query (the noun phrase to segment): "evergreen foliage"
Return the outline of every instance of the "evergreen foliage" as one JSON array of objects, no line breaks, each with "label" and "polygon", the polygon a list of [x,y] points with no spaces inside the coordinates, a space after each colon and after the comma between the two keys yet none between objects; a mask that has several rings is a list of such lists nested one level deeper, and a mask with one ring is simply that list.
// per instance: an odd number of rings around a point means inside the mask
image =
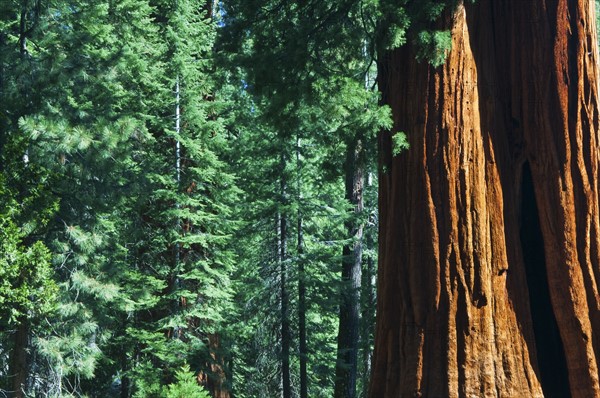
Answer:
[{"label": "evergreen foliage", "polygon": [[[334,394],[340,302],[348,295],[350,283],[340,277],[345,248],[363,244],[361,309],[359,373],[368,375],[374,313],[374,281],[376,258],[376,178],[364,188],[365,209],[360,211],[347,195],[348,176],[359,167],[365,176],[376,174],[376,134],[392,128],[391,110],[379,106],[374,68],[378,51],[414,40],[422,50],[419,57],[439,66],[451,44],[442,20],[456,1],[394,2],[387,0],[354,0],[307,2],[240,0],[198,3],[190,0],[31,0],[0,3],[0,363],[1,389],[37,396],[203,397],[207,396],[268,397],[277,396],[328,397]],[[393,138],[398,151],[406,149],[406,137],[398,132]],[[368,378],[359,378],[357,391],[366,396]],[[352,230],[365,227],[364,238],[355,240]],[[360,148],[356,163],[347,155]]]},{"label": "evergreen foliage", "polygon": [[177,382],[168,386],[166,398],[211,398],[207,391],[198,385],[196,378],[194,373],[190,371],[190,367],[188,365],[184,365],[181,369],[176,372],[176,378]]},{"label": "evergreen foliage", "polygon": [[[286,270],[292,270],[287,281],[289,290],[296,292],[302,282],[306,284],[308,307],[306,316],[308,339],[308,396],[333,396],[335,370],[338,300],[348,288],[347,282],[341,283],[338,272],[342,259],[342,246],[353,244],[346,229],[365,223],[365,213],[354,214],[345,197],[344,181],[347,167],[346,154],[359,141],[365,143],[361,158],[366,167],[373,167],[375,134],[382,127],[391,127],[389,110],[377,106],[378,96],[372,90],[371,70],[374,44],[366,33],[374,29],[367,22],[375,17],[370,2],[285,3],[273,1],[259,5],[252,2],[228,2],[224,4],[226,29],[221,47],[237,54],[229,62],[243,65],[245,74],[238,79],[248,84],[245,88],[253,97],[252,126],[263,126],[258,132],[244,131],[254,142],[263,139],[271,143],[273,149],[261,156],[260,149],[251,149],[275,175],[254,173],[241,181],[271,181],[273,185],[264,187],[275,203],[259,214],[267,231],[271,231],[271,238],[258,240],[264,244],[261,254],[277,249],[276,218],[283,213],[289,221],[287,244],[289,257]],[[254,373],[271,375],[270,392],[262,396],[271,396],[279,391],[285,353],[263,349],[270,359],[261,358],[261,365],[269,364],[270,368],[249,371],[245,381]],[[276,256],[272,253],[270,265],[262,275],[254,274],[258,284],[263,283],[271,296],[257,302],[270,302],[270,311],[260,311],[275,314],[283,298],[272,293],[279,291],[281,280],[274,263]],[[266,329],[275,332],[270,336],[261,334],[265,347],[273,347],[283,342],[283,336],[277,335],[279,318],[273,318]],[[292,303],[292,324],[297,325],[301,303],[293,296]],[[298,232],[294,227],[301,224],[305,244],[302,251],[296,249]],[[277,182],[287,182],[287,195],[272,196],[272,192],[280,192]],[[294,146],[302,141],[302,162],[294,156]],[[291,181],[302,181],[302,195],[293,192]],[[300,347],[299,330],[292,330],[292,345]],[[302,378],[292,381],[292,390],[301,392]],[[296,370],[302,353],[292,354],[292,366]],[[255,209],[266,200],[257,198],[248,200]],[[326,245],[309,246],[309,242],[327,242]],[[313,266],[319,262],[326,271],[322,272]],[[250,390],[247,397],[259,392]],[[245,192],[258,192],[252,187]],[[257,259],[255,263],[270,264]],[[329,236],[320,236],[325,231]],[[259,143],[258,148],[267,147]]]},{"label": "evergreen foliage", "polygon": [[[340,179],[323,180],[317,171],[325,159],[318,145],[306,136],[298,141],[283,141],[277,134],[262,124],[255,111],[247,117],[253,120],[240,131],[235,153],[240,154],[236,170],[245,193],[240,210],[244,215],[245,222],[238,241],[240,261],[235,281],[244,287],[237,289],[236,301],[242,305],[238,311],[240,317],[236,327],[236,354],[234,358],[234,393],[239,396],[275,396],[280,388],[281,337],[279,327],[279,317],[281,282],[279,271],[277,218],[283,215],[288,219],[286,267],[288,271],[287,283],[292,292],[290,313],[293,336],[297,336],[297,320],[298,302],[295,293],[299,278],[305,278],[307,286],[307,329],[310,335],[308,352],[311,381],[311,396],[331,396],[333,368],[335,361],[335,333],[337,277],[335,264],[339,261],[343,239],[343,224],[346,205],[340,196]],[[303,251],[298,251],[298,214],[303,214]],[[292,373],[297,374],[299,357],[296,348],[291,360]],[[285,195],[272,195],[280,190],[280,179],[288,181]],[[283,169],[280,161],[282,152],[288,161]],[[305,265],[304,276],[298,274],[300,262]],[[292,383],[293,390],[299,387],[297,383]],[[292,342],[297,342],[297,338],[292,336]]]},{"label": "evergreen foliage", "polygon": [[[50,265],[50,253],[46,246],[40,240],[36,240],[35,231],[26,232],[36,220],[27,221],[22,219],[22,215],[15,198],[15,194],[9,191],[4,182],[4,178],[0,177],[0,308],[2,309],[0,321],[2,329],[11,328],[26,319],[32,320],[41,318],[55,311],[55,304],[57,293],[57,286],[54,281],[52,269]],[[37,222],[44,222],[44,214],[35,214],[41,219]],[[25,208],[33,198],[29,197],[23,204]],[[23,222],[24,228],[18,228],[17,222]],[[51,209],[46,209],[45,213],[51,213]]]},{"label": "evergreen foliage", "polygon": [[[7,259],[7,282],[13,287],[15,268],[32,267],[34,254],[38,273],[31,285],[52,277],[43,297],[57,307],[44,330],[36,331],[29,347],[29,378],[35,381],[23,387],[32,394],[54,396],[67,393],[106,396],[117,390],[126,395],[151,396],[175,378],[176,369],[188,361],[196,371],[208,370],[214,360],[209,351],[208,336],[222,331],[231,293],[228,280],[233,258],[227,248],[231,227],[229,207],[237,190],[220,157],[224,151],[223,128],[219,115],[221,102],[214,100],[211,53],[215,29],[206,12],[187,2],[172,3],[127,0],[106,2],[74,1],[30,4],[5,4],[2,25],[2,103],[7,112],[3,114],[2,153],[7,185],[35,204],[37,216],[12,220],[2,215],[3,233],[10,237],[2,251],[22,251],[17,260]],[[31,291],[23,298],[13,289],[5,304],[20,300],[46,312],[42,301]],[[40,242],[28,248],[18,243],[34,230]],[[54,273],[46,265],[49,258],[41,241],[51,250]],[[175,107],[180,107],[180,131],[175,130]],[[180,157],[180,179],[176,178],[176,156]],[[176,103],[175,88],[180,81],[180,101]],[[52,285],[61,287],[59,293],[49,294]],[[176,155],[176,141],[182,152]]]}]

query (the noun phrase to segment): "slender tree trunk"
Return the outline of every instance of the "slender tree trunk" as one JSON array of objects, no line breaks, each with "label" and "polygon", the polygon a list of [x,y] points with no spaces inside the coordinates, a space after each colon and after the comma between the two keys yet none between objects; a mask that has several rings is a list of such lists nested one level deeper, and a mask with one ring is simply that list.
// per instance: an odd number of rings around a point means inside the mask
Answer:
[{"label": "slender tree trunk", "polygon": [[127,353],[127,349],[123,346],[123,350],[121,353],[121,368],[124,374],[121,378],[120,393],[120,398],[129,398],[131,393],[131,381],[128,375],[128,373],[130,366]]},{"label": "slender tree trunk", "polygon": [[[368,394],[368,387],[370,378],[372,358],[372,349],[375,314],[375,260],[372,254],[375,249],[375,238],[377,222],[375,216],[370,216],[369,221],[365,230],[365,248],[369,254],[364,265],[361,288],[362,309],[361,324],[362,362],[362,388],[360,397],[366,397]],[[368,172],[367,186],[372,188],[372,173]],[[367,203],[367,208],[374,208],[375,204],[369,200]]]},{"label": "slender tree trunk", "polygon": [[600,347],[600,303],[597,280],[600,276],[600,225],[598,193],[598,78],[594,2],[583,0],[479,0],[475,4],[461,5],[443,23],[452,30],[452,46],[444,65],[436,68],[415,61],[415,49],[410,46],[380,54],[379,77],[384,102],[392,107],[396,130],[407,133],[411,149],[393,158],[391,133],[383,132],[380,138],[380,243],[376,340],[370,396],[376,398],[407,396],[478,396],[537,397],[569,394],[574,397],[600,396],[598,358]]},{"label": "slender tree trunk", "polygon": [[38,24],[42,10],[42,4],[41,0],[35,0],[32,5],[29,0],[22,0],[21,5],[21,9],[19,25],[19,40],[18,40],[21,57],[24,57],[28,55],[27,42],[29,37]]},{"label": "slender tree trunk", "polygon": [[9,375],[12,379],[11,386],[12,393],[11,397],[16,398],[25,398],[25,393],[24,392],[26,385],[28,373],[28,357],[27,352],[28,344],[29,322],[25,317],[22,317],[19,322],[14,337],[14,344],[11,356]]},{"label": "slender tree trunk", "polygon": [[298,267],[298,301],[298,317],[299,339],[299,351],[300,373],[300,398],[308,398],[308,393],[307,359],[308,351],[307,344],[306,321],[306,287],[305,278],[306,280],[305,268],[303,256],[303,224],[302,213],[298,209],[298,219],[297,223],[298,233],[298,240],[297,247],[299,260]]},{"label": "slender tree trunk", "polygon": [[[357,365],[359,330],[360,290],[362,259],[362,243],[363,227],[362,222],[353,219],[347,222],[346,227],[348,235],[353,241],[343,247],[342,282],[347,284],[341,294],[338,339],[338,347],[334,396],[338,398],[354,398],[356,394]],[[357,137],[347,149],[345,169],[346,176],[345,181],[346,199],[354,205],[355,216],[363,211],[363,192],[364,178],[362,154],[362,144],[361,139]]]},{"label": "slender tree trunk", "polygon": [[[290,350],[291,338],[289,314],[289,297],[287,277],[287,217],[284,211],[280,211],[278,216],[279,242],[278,252],[280,272],[281,317],[281,360],[282,398],[291,398],[290,361]],[[282,205],[286,203],[287,187],[287,181],[285,175],[285,170],[286,162],[285,155],[281,154],[281,165],[282,175],[280,181],[280,192]]]},{"label": "slender tree trunk", "polygon": [[[175,91],[175,131],[176,135],[175,146],[175,171],[176,193],[179,196],[181,188],[181,178],[182,166],[181,159],[182,152],[181,143],[179,139],[181,132],[181,95],[180,78],[178,74],[176,78]],[[172,275],[172,282],[171,282],[173,293],[177,293],[181,287],[181,282],[179,275],[181,272],[181,244],[177,241],[174,246],[174,265]],[[181,339],[183,332],[179,326],[173,328],[172,339]],[[183,303],[180,296],[173,303],[173,312],[176,313],[180,311],[180,307]],[[181,221],[180,217],[178,216],[175,223],[176,234],[179,236],[182,234]],[[175,198],[175,206],[178,211],[180,208],[179,198]]]},{"label": "slender tree trunk", "polygon": [[[365,273],[363,277],[363,287],[362,291],[365,296],[364,301],[365,305],[363,315],[361,319],[362,329],[362,384],[361,397],[366,397],[368,394],[368,387],[370,378],[372,359],[373,326],[375,318],[374,311],[375,299],[373,279],[374,271],[374,259],[370,256],[368,257]],[[372,249],[372,244],[371,239],[367,239],[366,245],[367,249]]]},{"label": "slender tree trunk", "polygon": [[27,55],[27,23],[28,1],[26,0],[22,4],[21,15],[20,13],[19,45],[20,53],[23,58]]},{"label": "slender tree trunk", "polygon": [[307,363],[308,349],[307,344],[306,321],[306,280],[304,256],[303,222],[302,205],[302,166],[300,152],[300,139],[297,137],[296,156],[296,161],[298,170],[297,177],[298,184],[297,189],[298,201],[297,224],[297,246],[298,268],[298,319],[299,341],[300,382],[300,398],[308,398],[308,386]]},{"label": "slender tree trunk", "polygon": [[[120,388],[119,392],[120,398],[129,398],[131,394],[131,387],[130,370],[135,366],[130,359],[136,346],[121,343],[119,347],[118,361],[120,362],[120,371],[121,375],[120,380]],[[134,319],[133,323],[129,321],[129,314],[123,313],[120,317],[119,329],[117,332],[119,336],[127,336],[128,328],[136,324]]]},{"label": "slender tree trunk", "polygon": [[[5,60],[6,55],[2,54],[5,52],[7,43],[7,36],[4,32],[0,32],[0,49],[2,55],[0,55],[0,97],[4,103],[6,99],[5,86],[5,82],[7,79],[5,65],[7,64]],[[3,131],[0,135],[0,153],[4,153],[4,147],[6,144],[7,139],[8,121],[6,117],[2,117],[0,120],[0,131]],[[0,172],[4,172],[4,162],[0,162]]]}]

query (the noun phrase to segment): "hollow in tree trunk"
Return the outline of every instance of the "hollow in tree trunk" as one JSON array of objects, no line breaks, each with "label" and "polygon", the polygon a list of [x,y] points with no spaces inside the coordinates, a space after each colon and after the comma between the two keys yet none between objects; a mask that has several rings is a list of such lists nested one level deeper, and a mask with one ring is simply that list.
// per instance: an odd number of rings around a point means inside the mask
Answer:
[{"label": "hollow in tree trunk", "polygon": [[436,68],[415,60],[415,49],[410,45],[380,54],[379,76],[383,99],[393,110],[396,131],[405,131],[411,149],[393,157],[391,132],[380,135],[380,256],[376,337],[370,396],[376,398],[407,396],[478,396],[537,397],[569,394],[574,397],[600,396],[598,361],[600,346],[600,301],[597,281],[600,276],[600,228],[598,182],[598,78],[594,3],[586,0],[479,0],[474,4],[460,5],[441,23],[452,32],[452,47],[443,66]]}]

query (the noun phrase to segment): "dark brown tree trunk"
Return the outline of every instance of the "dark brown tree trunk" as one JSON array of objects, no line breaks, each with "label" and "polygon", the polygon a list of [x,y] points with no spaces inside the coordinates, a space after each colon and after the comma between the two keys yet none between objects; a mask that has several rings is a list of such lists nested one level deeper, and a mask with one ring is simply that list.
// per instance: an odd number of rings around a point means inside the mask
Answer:
[{"label": "dark brown tree trunk", "polygon": [[300,139],[298,136],[296,148],[296,160],[298,172],[297,180],[298,182],[297,190],[298,200],[297,223],[297,246],[298,268],[298,320],[299,342],[300,387],[300,398],[308,398],[308,376],[307,369],[308,353],[306,323],[306,311],[307,307],[306,300],[306,278],[304,252],[303,217],[302,208],[302,165],[300,151]]},{"label": "dark brown tree trunk", "polygon": [[600,346],[600,301],[597,281],[600,276],[600,227],[598,185],[598,78],[594,3],[586,0],[479,0],[474,4],[460,5],[444,23],[451,29],[453,46],[444,65],[437,68],[415,61],[415,49],[409,46],[380,55],[379,78],[384,102],[392,107],[396,130],[407,133],[411,149],[393,158],[391,133],[381,134],[380,217],[380,252],[376,339],[370,397],[377,398],[408,396],[482,396],[533,397],[569,394],[574,397],[600,396],[598,361]]},{"label": "dark brown tree trunk", "polygon": [[297,245],[299,261],[298,266],[298,319],[299,341],[299,354],[300,376],[300,398],[308,398],[308,381],[307,366],[308,352],[306,326],[306,276],[303,255],[303,234],[302,215],[299,209],[298,214],[297,228],[298,226],[298,241]]},{"label": "dark brown tree trunk", "polygon": [[[131,367],[130,358],[128,354],[131,353],[125,345],[120,346],[121,351],[120,356],[121,367],[121,371],[123,374],[121,377],[120,394],[120,398],[129,398],[131,395],[131,380],[129,376]],[[127,315],[123,314],[121,318],[121,326],[120,335],[126,335],[127,331],[127,327],[130,326]]]},{"label": "dark brown tree trunk", "polygon": [[[375,287],[373,283],[374,268],[374,259],[370,257],[367,260],[367,264],[363,281],[364,286],[362,290],[366,297],[364,299],[365,305],[361,320],[362,328],[362,335],[361,339],[362,343],[362,388],[360,397],[366,397],[368,394],[368,388],[370,376],[372,360],[372,352],[374,315],[375,295],[374,293]],[[367,249],[369,249],[369,242],[367,242]]]},{"label": "dark brown tree trunk", "polygon": [[345,195],[347,200],[354,205],[354,216],[346,225],[348,236],[353,241],[343,247],[342,280],[345,285],[340,296],[340,309],[338,339],[336,373],[334,392],[334,398],[354,398],[356,394],[357,362],[358,352],[359,328],[360,290],[362,259],[362,244],[363,224],[354,218],[363,211],[363,191],[364,179],[362,153],[362,143],[360,138],[356,137],[347,149],[345,168]]},{"label": "dark brown tree trunk", "polygon": [[28,357],[27,353],[28,343],[29,324],[27,319],[24,316],[19,322],[14,337],[14,344],[11,356],[9,375],[12,380],[11,385],[12,394],[11,397],[16,398],[24,398],[28,372]]},{"label": "dark brown tree trunk", "polygon": [[[289,312],[289,301],[287,259],[287,216],[283,211],[278,216],[278,232],[279,236],[278,249],[278,261],[280,270],[281,328],[281,366],[282,398],[291,398],[290,359],[290,352],[291,338]],[[280,192],[282,205],[285,205],[287,192],[287,181],[285,175],[286,160],[284,153],[281,156],[281,165],[282,175],[280,181]]]},{"label": "dark brown tree trunk", "polygon": [[20,17],[20,25],[19,44],[20,52],[22,57],[26,56],[28,52],[27,51],[27,31],[26,24],[27,26],[28,1],[23,1]]}]

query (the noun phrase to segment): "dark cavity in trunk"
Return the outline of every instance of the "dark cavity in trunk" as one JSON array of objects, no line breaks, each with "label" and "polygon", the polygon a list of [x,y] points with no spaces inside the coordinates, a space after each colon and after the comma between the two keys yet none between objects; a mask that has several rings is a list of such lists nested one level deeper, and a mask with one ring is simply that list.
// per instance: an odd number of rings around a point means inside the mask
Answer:
[{"label": "dark cavity in trunk", "polygon": [[557,323],[552,307],[548,283],[543,239],[539,219],[532,177],[529,163],[524,163],[522,175],[520,235],[529,293],[530,307],[533,325],[539,371],[539,376],[545,397],[570,397],[568,375],[564,350]]}]

